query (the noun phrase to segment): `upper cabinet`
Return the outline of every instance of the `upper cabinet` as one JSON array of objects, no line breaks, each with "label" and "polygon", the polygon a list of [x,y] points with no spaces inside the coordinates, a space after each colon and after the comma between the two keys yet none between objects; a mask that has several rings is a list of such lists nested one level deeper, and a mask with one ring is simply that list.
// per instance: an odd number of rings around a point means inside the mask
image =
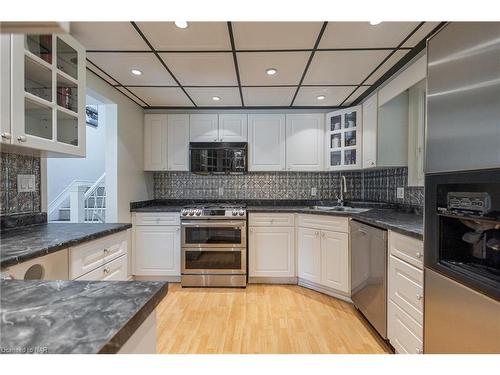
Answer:
[{"label": "upper cabinet", "polygon": [[323,171],[323,166],[324,114],[286,114],[286,169],[290,171]]},{"label": "upper cabinet", "polygon": [[167,117],[167,164],[168,170],[185,171],[189,171],[189,119],[188,115],[182,114],[169,114]]},{"label": "upper cabinet", "polygon": [[190,133],[189,136],[189,141],[194,142],[247,142],[247,114],[191,114],[189,120]]},{"label": "upper cabinet", "polygon": [[219,141],[218,120],[218,114],[191,114],[189,121],[190,125],[189,126],[190,131],[189,136],[189,140],[192,142],[215,142]]},{"label": "upper cabinet", "polygon": [[418,83],[409,89],[409,113],[408,124],[409,128],[408,139],[408,186],[424,186],[424,155],[425,139],[424,134],[426,114],[426,80],[423,80]]},{"label": "upper cabinet", "polygon": [[[10,143],[17,146],[27,147],[59,154],[85,156],[86,147],[85,142],[85,49],[69,35],[12,35],[10,42],[11,63],[10,70],[11,100],[10,127]],[[2,69],[2,86],[4,87],[4,69]]]},{"label": "upper cabinet", "polygon": [[247,142],[247,127],[248,121],[247,114],[219,114],[218,119],[218,140],[221,142]]},{"label": "upper cabinet", "polygon": [[371,168],[377,166],[377,133],[378,111],[378,96],[377,93],[369,97],[362,105],[363,121],[363,126],[362,139],[363,149],[362,156],[363,160],[362,165],[363,168]]},{"label": "upper cabinet", "polygon": [[248,116],[249,127],[248,131],[249,153],[249,157],[248,161],[249,167],[249,171],[283,171],[286,167],[285,157],[286,153],[285,143],[286,139],[285,118],[285,114],[252,114]]},{"label": "upper cabinet", "polygon": [[362,115],[361,106],[358,106],[332,112],[326,115],[327,122],[326,127],[326,147],[327,151],[326,160],[327,170],[338,170],[357,169],[361,168],[361,144],[362,122]]}]

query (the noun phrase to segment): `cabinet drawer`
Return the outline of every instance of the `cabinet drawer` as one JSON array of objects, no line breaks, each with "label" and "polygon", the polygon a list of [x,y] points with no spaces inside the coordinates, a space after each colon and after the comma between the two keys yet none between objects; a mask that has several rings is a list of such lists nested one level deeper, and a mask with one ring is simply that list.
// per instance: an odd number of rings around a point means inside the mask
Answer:
[{"label": "cabinet drawer", "polygon": [[423,271],[391,255],[389,262],[389,298],[420,324],[423,325]]},{"label": "cabinet drawer", "polygon": [[298,215],[297,225],[301,227],[316,229],[324,230],[328,230],[336,232],[342,232],[347,233],[349,230],[349,218],[338,217],[319,215]]},{"label": "cabinet drawer", "polygon": [[127,254],[128,246],[128,231],[123,231],[118,233],[99,239],[82,244],[70,249],[70,279],[75,279],[87,273],[120,256]]},{"label": "cabinet drawer", "polygon": [[423,327],[414,320],[402,309],[392,301],[389,301],[388,316],[388,337],[390,342],[395,349],[397,353],[404,354],[421,354],[423,351]]},{"label": "cabinet drawer", "polygon": [[127,272],[128,259],[126,255],[120,257],[109,262],[97,268],[92,271],[77,278],[77,280],[81,280],[116,281],[125,281],[128,279]]},{"label": "cabinet drawer", "polygon": [[419,240],[390,231],[389,234],[389,244],[390,254],[391,254],[415,266],[420,269],[423,269],[423,242]]},{"label": "cabinet drawer", "polygon": [[276,213],[249,213],[249,226],[294,226],[294,214]]},{"label": "cabinet drawer", "polygon": [[136,213],[135,220],[135,225],[180,225],[180,212],[166,212],[164,213]]}]

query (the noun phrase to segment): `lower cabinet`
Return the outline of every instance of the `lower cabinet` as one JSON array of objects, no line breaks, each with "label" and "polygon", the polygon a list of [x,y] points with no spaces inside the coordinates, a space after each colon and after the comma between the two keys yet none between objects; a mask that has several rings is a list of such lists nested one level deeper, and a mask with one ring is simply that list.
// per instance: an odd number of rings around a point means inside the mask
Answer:
[{"label": "lower cabinet", "polygon": [[297,228],[297,238],[298,260],[298,277],[312,282],[319,283],[321,282],[321,246],[320,233],[322,231],[308,228]]},{"label": "lower cabinet", "polygon": [[127,280],[127,268],[128,264],[126,255],[124,255],[102,266],[97,268],[82,276],[76,279],[77,280],[119,281],[123,281]]}]

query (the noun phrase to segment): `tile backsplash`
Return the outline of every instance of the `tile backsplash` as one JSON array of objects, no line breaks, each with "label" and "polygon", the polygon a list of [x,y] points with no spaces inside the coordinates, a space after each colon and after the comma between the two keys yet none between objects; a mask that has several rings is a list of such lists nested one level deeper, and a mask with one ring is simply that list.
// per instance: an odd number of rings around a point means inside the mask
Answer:
[{"label": "tile backsplash", "polygon": [[[340,195],[340,175],[346,176],[347,191],[344,195],[345,200],[360,200],[393,203],[415,206],[423,206],[423,187],[407,187],[407,168],[388,168],[379,170],[344,172],[252,172],[242,175],[199,175],[188,172],[154,172],[154,199],[262,199],[285,200],[335,200]],[[405,187],[405,199],[396,199],[396,187]],[[312,194],[312,189],[316,189],[316,195]]]},{"label": "tile backsplash", "polygon": [[[1,152],[0,155],[0,215],[4,216],[23,213],[29,213],[40,212],[41,208],[41,202],[40,183],[41,179],[40,164],[40,158],[31,156],[13,154],[11,153]],[[35,175],[35,192],[18,192],[17,185],[17,174]]]}]

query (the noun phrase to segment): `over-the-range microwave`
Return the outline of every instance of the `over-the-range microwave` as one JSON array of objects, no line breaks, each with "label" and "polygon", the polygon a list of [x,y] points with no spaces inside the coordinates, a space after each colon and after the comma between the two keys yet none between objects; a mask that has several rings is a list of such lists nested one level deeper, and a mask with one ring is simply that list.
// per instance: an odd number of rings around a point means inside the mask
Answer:
[{"label": "over-the-range microwave", "polygon": [[190,142],[190,171],[194,173],[203,174],[241,174],[247,172],[247,142]]}]

